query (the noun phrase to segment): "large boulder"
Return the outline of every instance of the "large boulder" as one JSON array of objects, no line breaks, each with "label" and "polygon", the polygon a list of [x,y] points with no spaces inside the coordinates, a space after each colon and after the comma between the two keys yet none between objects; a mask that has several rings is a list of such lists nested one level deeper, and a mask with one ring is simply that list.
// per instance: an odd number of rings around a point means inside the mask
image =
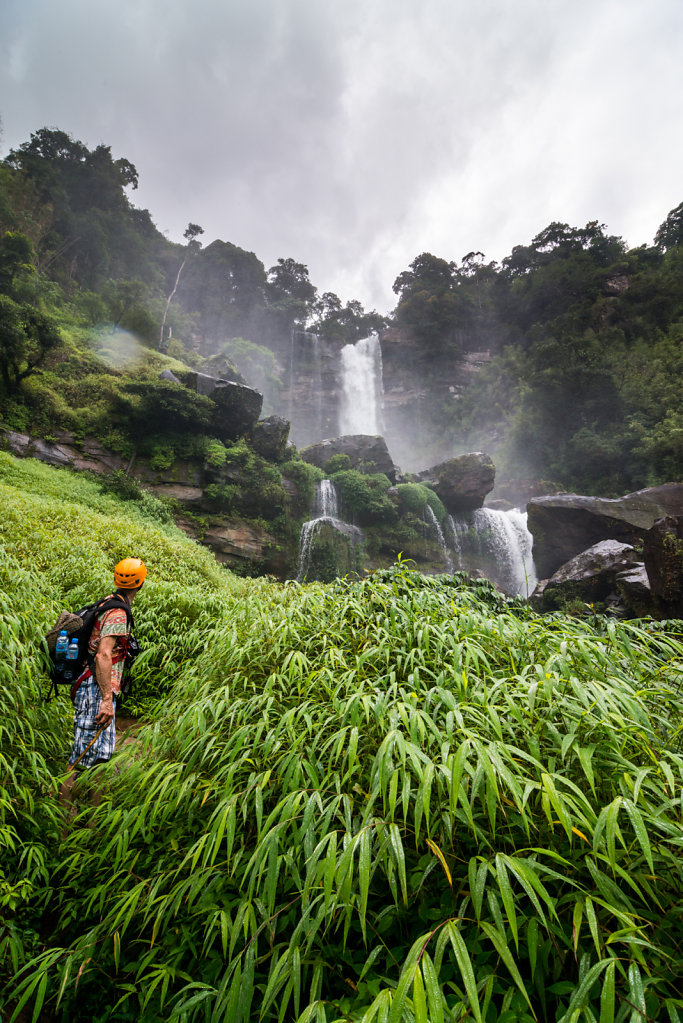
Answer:
[{"label": "large boulder", "polygon": [[533,498],[528,504],[528,527],[534,538],[533,557],[540,577],[549,577],[562,565],[600,540],[611,539],[630,544],[639,542],[657,520],[667,515],[683,515],[683,484],[670,483],[629,494],[621,498],[611,499],[570,494],[562,494]]},{"label": "large boulder", "polygon": [[683,618],[683,515],[665,516],[656,522],[644,535],[643,555],[651,589],[661,612],[668,617]]},{"label": "large boulder", "polygon": [[495,467],[490,455],[480,452],[474,452],[453,458],[432,467],[418,474],[419,481],[428,484],[434,489],[450,514],[456,515],[482,507],[486,496],[494,488],[495,478]]},{"label": "large boulder", "polygon": [[263,402],[263,395],[258,391],[239,382],[212,376],[195,371],[187,371],[182,374],[183,383],[198,394],[209,397],[215,405],[211,425],[216,434],[223,440],[234,440],[251,431],[259,418]]},{"label": "large boulder", "polygon": [[349,457],[351,468],[373,473],[385,473],[392,483],[396,481],[396,468],[392,460],[384,438],[380,436],[370,435],[347,435],[328,439],[302,449],[300,453],[303,460],[324,470],[325,465],[333,456],[343,454]]},{"label": "large boulder", "polygon": [[290,422],[276,415],[272,415],[256,423],[252,432],[252,446],[262,457],[270,461],[277,462],[283,461],[286,454],[290,428]]},{"label": "large boulder", "polygon": [[603,540],[583,551],[561,566],[550,578],[540,582],[530,600],[547,611],[562,608],[574,600],[589,603],[603,602],[617,592],[617,578],[620,574],[629,572],[639,563],[639,555],[632,546],[613,540]]}]

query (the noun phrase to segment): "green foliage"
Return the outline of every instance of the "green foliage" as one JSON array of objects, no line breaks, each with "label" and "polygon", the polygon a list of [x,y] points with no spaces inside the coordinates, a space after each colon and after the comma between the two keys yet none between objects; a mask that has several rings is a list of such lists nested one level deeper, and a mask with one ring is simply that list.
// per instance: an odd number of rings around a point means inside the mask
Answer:
[{"label": "green foliage", "polygon": [[387,477],[382,473],[367,474],[351,469],[334,473],[332,480],[337,488],[345,514],[360,524],[393,523],[397,515],[395,507],[386,494],[391,485]]},{"label": "green foliage", "polygon": [[[19,913],[20,926],[33,914],[35,935],[44,904],[51,923],[41,946],[19,944],[8,997],[64,1019],[226,1020],[413,1021],[614,1020],[676,1018],[680,1008],[682,782],[680,679],[683,654],[680,638],[653,624],[536,616],[500,596],[488,582],[468,586],[463,575],[427,580],[399,565],[359,583],[339,581],[330,587],[244,583],[239,593],[204,583],[207,616],[176,582],[190,547],[186,540],[156,599],[153,587],[141,594],[148,630],[155,621],[175,682],[138,739],[97,775],[98,800],[88,803],[60,845],[54,836],[47,865],[53,888],[42,877]],[[44,579],[22,580],[21,600]],[[13,865],[10,883],[16,889],[26,867]]]},{"label": "green foliage", "polygon": [[51,317],[28,304],[20,305],[7,296],[0,294],[0,374],[6,393],[13,394],[25,379],[38,371],[50,352],[60,345],[61,339],[56,323]]},{"label": "green foliage", "polygon": [[324,471],[330,476],[337,472],[344,471],[351,469],[351,461],[349,455],[342,453],[338,453],[330,458],[324,465]]},{"label": "green foliage", "polygon": [[282,475],[296,485],[297,491],[293,510],[296,515],[306,517],[312,508],[315,495],[316,485],[318,481],[324,478],[324,474],[319,468],[308,463],[298,457],[289,460],[282,465]]},{"label": "green foliage", "polygon": [[227,450],[224,444],[220,441],[216,439],[212,439],[206,446],[205,457],[206,463],[213,468],[219,468],[225,464],[227,456]]}]

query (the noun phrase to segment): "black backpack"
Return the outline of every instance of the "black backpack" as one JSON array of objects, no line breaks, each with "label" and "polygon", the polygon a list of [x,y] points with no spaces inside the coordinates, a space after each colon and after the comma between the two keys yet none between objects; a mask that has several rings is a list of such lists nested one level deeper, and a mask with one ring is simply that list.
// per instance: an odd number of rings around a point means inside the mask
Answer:
[{"label": "black backpack", "polygon": [[[91,635],[98,616],[109,610],[116,609],[125,610],[129,632],[124,667],[124,678],[126,682],[121,692],[128,696],[132,688],[126,678],[136,656],[140,653],[140,648],[132,632],[134,621],[130,606],[122,597],[114,595],[85,606],[75,613],[62,611],[55,626],[46,634],[45,639],[50,661],[50,686],[46,695],[47,700],[57,695],[59,684],[72,686],[88,665],[95,676],[94,658],[89,654],[88,648]],[[78,656],[75,660],[62,661],[58,666],[56,662],[56,643],[61,631],[66,631],[68,640],[78,639]]]}]

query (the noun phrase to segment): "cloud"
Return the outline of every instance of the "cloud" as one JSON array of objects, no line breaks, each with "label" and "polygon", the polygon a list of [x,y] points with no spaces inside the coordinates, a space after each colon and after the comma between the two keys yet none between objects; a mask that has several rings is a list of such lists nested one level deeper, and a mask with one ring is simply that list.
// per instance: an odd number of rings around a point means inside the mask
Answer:
[{"label": "cloud", "polygon": [[348,0],[343,4],[308,0],[120,0],[115,6],[103,0],[7,0],[0,18],[0,84],[6,148],[17,145],[41,125],[59,126],[91,146],[103,141],[135,164],[141,177],[135,201],[148,208],[159,227],[178,240],[189,219],[204,226],[206,243],[218,236],[254,251],[268,266],[284,255],[306,263],[317,286],[386,310],[393,304],[392,281],[421,250],[456,259],[475,248],[498,260],[555,219],[577,224],[597,218],[634,245],[650,239],[668,211],[679,202],[683,11],[679,0],[659,0],[647,7],[638,0],[503,0]]}]

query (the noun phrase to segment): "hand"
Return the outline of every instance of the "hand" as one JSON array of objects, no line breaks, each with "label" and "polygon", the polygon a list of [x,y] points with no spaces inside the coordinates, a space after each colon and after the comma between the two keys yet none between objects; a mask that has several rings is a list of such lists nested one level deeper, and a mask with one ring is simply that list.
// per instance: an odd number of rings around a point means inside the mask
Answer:
[{"label": "hand", "polygon": [[114,711],[112,698],[110,697],[107,699],[102,699],[99,712],[94,720],[94,724],[99,727],[105,727],[110,724],[114,717]]}]

